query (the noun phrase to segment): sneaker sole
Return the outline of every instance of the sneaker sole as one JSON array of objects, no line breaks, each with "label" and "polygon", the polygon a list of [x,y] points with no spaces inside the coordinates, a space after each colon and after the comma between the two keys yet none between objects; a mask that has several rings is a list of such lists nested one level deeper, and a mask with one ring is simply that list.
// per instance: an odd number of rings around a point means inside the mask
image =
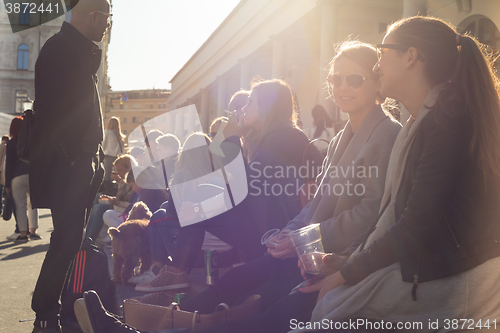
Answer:
[{"label": "sneaker sole", "polygon": [[84,333],[94,333],[92,326],[91,321],[85,302],[83,298],[80,298],[75,301],[74,305],[74,309],[75,315],[80,326],[80,327]]},{"label": "sneaker sole", "polygon": [[169,290],[176,289],[188,288],[189,287],[189,283],[183,283],[185,284],[180,284],[164,286],[156,287],[142,287],[138,285],[135,288],[136,291],[147,292],[153,292]]}]

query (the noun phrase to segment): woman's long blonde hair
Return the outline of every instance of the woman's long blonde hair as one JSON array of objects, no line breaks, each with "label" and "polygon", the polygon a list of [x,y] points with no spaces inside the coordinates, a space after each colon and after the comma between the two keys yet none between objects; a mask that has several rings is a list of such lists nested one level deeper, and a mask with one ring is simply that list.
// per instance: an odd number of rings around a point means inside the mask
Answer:
[{"label": "woman's long blonde hair", "polygon": [[121,131],[121,127],[119,119],[116,117],[112,117],[108,120],[107,124],[106,129],[112,130],[114,133],[120,145],[122,152],[124,151],[125,143],[124,138],[125,140],[125,135],[123,135]]}]

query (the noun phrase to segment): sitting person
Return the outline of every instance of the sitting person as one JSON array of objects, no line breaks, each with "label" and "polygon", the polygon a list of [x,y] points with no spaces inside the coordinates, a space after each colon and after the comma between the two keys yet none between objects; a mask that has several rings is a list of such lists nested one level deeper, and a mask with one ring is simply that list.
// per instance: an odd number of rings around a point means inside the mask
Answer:
[{"label": "sitting person", "polygon": [[[187,271],[194,263],[202,247],[206,230],[234,248],[241,250],[248,260],[252,260],[263,255],[265,251],[260,242],[262,234],[270,228],[283,228],[289,220],[299,213],[301,206],[299,194],[303,179],[296,179],[294,174],[279,176],[274,176],[275,171],[291,169],[297,170],[308,162],[303,160],[303,154],[310,140],[295,126],[296,116],[291,89],[285,82],[277,79],[255,84],[247,104],[243,109],[244,115],[241,125],[237,123],[236,115],[232,115],[223,131],[225,140],[220,146],[225,155],[224,160],[214,159],[214,163],[218,167],[217,172],[221,170],[220,165],[227,165],[241,153],[240,139],[244,128],[250,128],[247,137],[258,146],[246,170],[248,189],[248,194],[241,203],[219,215],[202,217],[207,213],[197,200],[188,201],[176,200],[174,190],[172,194],[182,226],[183,214],[189,224],[192,219],[200,222],[181,227],[177,243],[178,250],[172,257],[172,263],[161,270],[156,278],[144,285],[136,286],[137,290],[146,291],[170,290],[181,282],[172,283],[171,280],[182,281],[182,285],[188,283]],[[311,150],[309,165],[320,165],[319,152]],[[279,194],[270,190],[274,186],[283,189]],[[268,169],[274,170],[269,177]],[[215,187],[204,189],[210,191]],[[231,187],[232,194],[236,188]]]},{"label": "sitting person", "polygon": [[[133,181],[131,170],[132,168],[132,163],[136,163],[133,157],[129,155],[122,155],[113,162],[117,175],[120,179],[117,194],[115,197],[99,194],[98,193],[87,224],[85,237],[91,237],[95,242],[103,226],[103,216],[106,211],[112,209],[114,205],[121,207],[128,207],[130,199],[132,195],[132,186],[131,181]],[[106,199],[107,203],[98,203],[98,199]],[[110,239],[105,239],[104,243],[110,241]]]},{"label": "sitting person", "polygon": [[[311,223],[319,223],[326,251],[340,253],[366,230],[377,216],[381,200],[387,167],[392,147],[401,126],[385,114],[380,105],[383,100],[379,94],[379,77],[370,71],[377,61],[377,55],[374,47],[360,42],[349,42],[340,46],[336,55],[332,62],[329,79],[329,85],[332,95],[343,111],[348,114],[349,120],[342,131],[332,140],[320,174],[317,178],[317,185],[325,191],[318,190],[312,201],[305,206],[299,214],[295,216],[283,230],[283,234]],[[210,313],[218,303],[224,302],[231,306],[238,305],[249,295],[257,293],[261,295],[263,314],[242,323],[236,322],[226,327],[215,327],[213,332],[275,332],[288,331],[290,318],[307,319],[315,305],[316,295],[294,293],[290,301],[287,296],[292,288],[302,281],[301,273],[297,266],[297,259],[294,249],[288,242],[279,240],[279,244],[269,248],[268,255],[231,270],[222,277],[218,283],[199,294],[182,302],[180,306],[182,310]],[[110,332],[120,332],[120,323],[111,320],[97,302],[88,305],[93,308],[96,321]],[[352,167],[357,170],[375,167],[379,173],[370,177],[350,177],[350,173],[334,172]],[[349,195],[347,187],[340,196],[333,191],[336,184],[345,184],[350,181],[352,188],[359,187],[365,188],[363,195]],[[268,312],[275,308],[275,304],[280,304],[279,311]]]},{"label": "sitting person", "polygon": [[[385,191],[381,207],[383,214],[340,270],[302,291],[318,293],[318,302],[312,314],[311,321],[318,322],[324,319],[333,323],[352,318],[367,318],[387,322],[420,322],[419,332],[453,331],[471,329],[470,323],[485,323],[500,318],[499,282],[500,264],[499,184],[500,180],[500,106],[499,81],[494,68],[494,59],[474,37],[457,33],[456,29],[440,19],[428,17],[410,17],[396,22],[390,26],[382,44],[377,45],[380,58],[373,72],[384,76],[381,82],[381,93],[400,101],[411,114],[396,141],[391,157]],[[461,318],[468,318],[462,327]]]},{"label": "sitting person", "polygon": [[[135,284],[146,284],[156,277],[162,267],[169,263],[168,257],[176,252],[181,250],[176,248],[180,227],[178,218],[172,196],[171,195],[169,200],[163,204],[161,209],[157,210],[152,217],[148,229],[150,242],[152,265],[151,269],[140,275],[130,278],[127,282]],[[183,148],[176,161],[174,174],[171,183],[186,183],[186,186],[179,189],[183,192],[177,195],[184,200],[188,200],[196,190],[197,185],[206,185],[199,182],[203,180],[215,183],[222,188],[225,186],[224,180],[217,177],[203,177],[212,172],[213,168],[212,158],[207,146],[211,140],[205,135],[201,133],[193,133],[184,143]],[[204,235],[216,244],[222,246],[226,249],[232,248],[212,235]],[[196,180],[193,182],[187,182],[190,180]],[[135,289],[141,291],[141,287]]]}]

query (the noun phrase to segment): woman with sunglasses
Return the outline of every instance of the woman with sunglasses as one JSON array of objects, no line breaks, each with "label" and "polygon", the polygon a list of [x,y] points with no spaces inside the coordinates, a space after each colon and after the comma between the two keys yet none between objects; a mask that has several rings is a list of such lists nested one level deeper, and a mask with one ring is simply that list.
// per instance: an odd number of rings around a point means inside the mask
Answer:
[{"label": "woman with sunglasses", "polygon": [[487,328],[499,331],[500,306],[498,277],[500,273],[500,208],[499,201],[500,155],[500,110],[499,83],[493,68],[493,62],[481,44],[471,36],[458,34],[455,28],[439,19],[427,17],[413,17],[398,21],[390,26],[382,44],[378,45],[380,59],[373,71],[381,77],[381,93],[399,101],[410,111],[411,117],[400,132],[391,155],[380,217],[376,225],[341,269],[314,285],[304,288],[304,292],[319,291],[318,303],[310,320],[316,322],[325,319],[337,322],[361,318],[366,318],[395,325],[403,323],[421,325],[410,327],[417,332],[464,330]]},{"label": "woman with sunglasses", "polygon": [[[390,152],[401,126],[390,119],[380,106],[382,99],[379,94],[379,76],[371,72],[377,61],[376,49],[370,45],[355,41],[348,41],[339,46],[331,67],[328,85],[336,102],[349,117],[349,121],[341,132],[331,141],[327,156],[323,163],[322,172],[316,180],[320,187],[312,201],[296,216],[291,216],[288,225],[280,232],[284,234],[312,223],[320,223],[324,246],[327,252],[341,253],[351,242],[362,235],[376,218],[380,204]],[[291,319],[308,320],[316,302],[317,294],[289,293],[293,288],[303,281],[300,270],[297,266],[297,254],[289,242],[279,240],[277,245],[268,247],[268,255],[256,259],[229,271],[213,286],[191,298],[182,301],[181,310],[211,313],[217,304],[223,302],[231,306],[240,304],[251,294],[260,294],[263,314],[242,322],[234,322],[223,327],[214,328],[211,332],[261,332],[289,332]],[[269,83],[276,84],[276,80],[253,88],[248,104],[244,108],[247,125],[254,124],[263,110],[257,106],[269,103]],[[89,300],[99,317],[104,321],[110,321],[96,301]],[[359,174],[352,176],[351,169],[359,171],[374,168],[378,171],[370,177]],[[364,193],[352,194],[354,188],[364,188]],[[344,190],[342,195],[339,190],[343,186]],[[272,207],[276,214],[279,208]],[[279,147],[287,147],[282,142]],[[113,320],[113,325],[119,325]]]}]

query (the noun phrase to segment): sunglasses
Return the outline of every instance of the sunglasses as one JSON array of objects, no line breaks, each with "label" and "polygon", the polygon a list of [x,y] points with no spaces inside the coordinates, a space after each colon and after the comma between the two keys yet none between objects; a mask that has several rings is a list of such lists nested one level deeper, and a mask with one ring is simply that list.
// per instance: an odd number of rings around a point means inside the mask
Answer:
[{"label": "sunglasses", "polygon": [[[407,46],[398,44],[376,44],[377,56],[378,56],[378,60],[379,62],[383,53],[382,50],[385,49],[391,49],[403,51],[407,51],[410,47],[411,46]],[[425,59],[419,52],[417,58],[417,59],[424,63]]]},{"label": "sunglasses", "polygon": [[328,76],[328,83],[334,87],[335,88],[339,88],[342,84],[343,80],[345,80],[348,86],[354,89],[356,89],[362,86],[363,82],[367,79],[373,78],[371,77],[364,77],[360,74],[353,74],[347,75],[344,79],[344,77],[338,74],[333,74]]},{"label": "sunglasses", "polygon": [[96,10],[89,13],[89,15],[91,15],[95,12],[99,13],[100,14],[105,15],[107,19],[107,22],[110,23],[113,15],[112,13],[106,13],[102,11]]}]

